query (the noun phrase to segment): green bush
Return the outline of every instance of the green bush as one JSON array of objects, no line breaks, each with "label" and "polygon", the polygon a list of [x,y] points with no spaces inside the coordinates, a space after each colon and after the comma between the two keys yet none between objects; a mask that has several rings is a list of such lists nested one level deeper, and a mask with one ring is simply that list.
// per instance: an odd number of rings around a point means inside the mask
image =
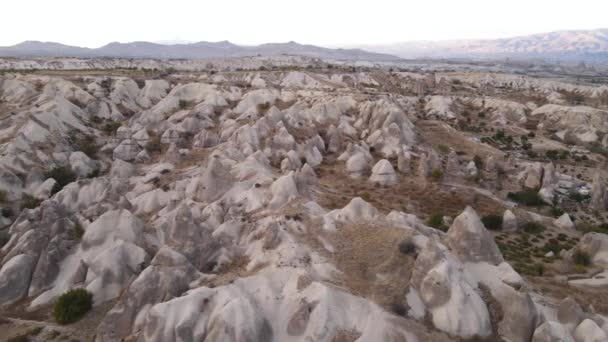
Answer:
[{"label": "green bush", "polygon": [[85,153],[88,157],[92,159],[96,159],[99,148],[96,144],[95,139],[93,136],[88,135],[81,138],[77,138],[75,141],[75,146],[78,151]]},{"label": "green bush", "polygon": [[415,253],[417,249],[417,247],[414,242],[410,239],[406,239],[402,241],[401,241],[398,246],[399,250],[402,254],[406,254],[406,255]]},{"label": "green bush", "polygon": [[600,225],[596,225],[588,221],[585,221],[577,223],[576,229],[584,233],[593,232],[608,234],[608,226],[604,223]]},{"label": "green bush", "polygon": [[21,209],[33,209],[38,207],[42,201],[43,200],[41,200],[30,195],[26,193],[23,193],[21,201]]},{"label": "green bush", "polygon": [[85,231],[80,223],[76,222],[74,226],[71,231],[71,236],[73,240],[80,240],[84,234]]},{"label": "green bush", "polygon": [[532,158],[536,158],[538,156],[536,152],[530,149],[527,149],[526,152],[528,156],[528,157]]},{"label": "green bush", "polygon": [[114,136],[117,130],[121,125],[121,123],[120,122],[112,121],[110,122],[108,122],[103,125],[102,130],[105,134]]},{"label": "green bush", "polygon": [[481,220],[486,228],[492,230],[501,230],[502,228],[502,224],[503,220],[502,216],[493,214],[490,215],[482,216]]},{"label": "green bush", "polygon": [[508,192],[507,198],[516,202],[529,206],[542,206],[547,204],[543,200],[538,194],[535,190],[527,189],[517,192]]},{"label": "green bush", "polygon": [[0,231],[0,248],[2,248],[10,239],[10,234],[6,231]]},{"label": "green bush", "polygon": [[585,267],[590,265],[591,263],[591,259],[588,253],[578,250],[574,252],[573,257],[573,262],[577,265],[583,266]]},{"label": "green bush", "polygon": [[180,99],[178,103],[179,109],[183,110],[188,108],[191,105],[190,102],[182,99]]},{"label": "green bush", "polygon": [[65,166],[60,166],[62,167],[57,167],[49,171],[45,174],[46,178],[53,178],[56,182],[56,183],[51,192],[52,195],[60,191],[63,187],[76,180],[77,176],[69,167]]},{"label": "green bush", "polygon": [[85,315],[92,307],[92,294],[84,289],[72,289],[61,295],[58,299],[54,306],[53,313],[54,319],[60,324],[69,324],[77,321]]},{"label": "green bush", "polygon": [[443,223],[443,214],[441,213],[436,213],[432,215],[427,219],[427,225],[434,228],[444,231],[448,230],[447,229]]},{"label": "green bush", "polygon": [[97,168],[97,169],[92,170],[91,172],[87,174],[87,178],[96,178],[100,176],[101,174],[101,170]]},{"label": "green bush", "polygon": [[4,203],[7,199],[7,192],[3,190],[0,190],[0,202]]},{"label": "green bush", "polygon": [[441,144],[438,146],[438,150],[442,153],[445,154],[449,153],[450,150],[448,146],[443,144]]},{"label": "green bush", "polygon": [[475,155],[473,159],[474,163],[477,168],[477,169],[481,170],[482,167],[483,169],[483,161],[481,157],[477,155]]},{"label": "green bush", "polygon": [[569,198],[577,202],[578,203],[580,203],[589,198],[590,198],[590,196],[581,194],[578,192],[573,191],[569,193]]},{"label": "green bush", "polygon": [[439,169],[434,169],[431,174],[431,177],[435,179],[435,180],[439,180],[443,176],[443,172]]},{"label": "green bush", "polygon": [[559,151],[557,150],[549,150],[545,152],[546,157],[549,159],[553,160],[557,160],[559,157]]},{"label": "green bush", "polygon": [[556,218],[561,216],[566,212],[560,208],[556,207],[552,207],[551,210],[551,215]]},{"label": "green bush", "polygon": [[544,265],[540,263],[537,263],[533,265],[532,270],[534,275],[541,276],[543,275],[545,271],[545,267]]},{"label": "green bush", "polygon": [[256,106],[257,111],[259,114],[263,114],[267,112],[270,108],[271,106],[269,102],[264,102],[266,103],[261,103]]}]

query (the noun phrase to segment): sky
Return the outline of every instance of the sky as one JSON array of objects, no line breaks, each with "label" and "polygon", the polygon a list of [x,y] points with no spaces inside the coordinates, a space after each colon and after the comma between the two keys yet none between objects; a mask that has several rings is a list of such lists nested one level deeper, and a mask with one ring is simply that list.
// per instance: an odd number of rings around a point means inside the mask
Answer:
[{"label": "sky", "polygon": [[3,0],[1,6],[3,14],[0,23],[0,46],[8,46],[27,40],[51,41],[86,47],[99,47],[111,42],[179,40],[194,41],[215,41],[228,40],[234,43],[248,45],[264,43],[293,41],[330,47],[361,45],[377,45],[416,40],[481,39],[507,37],[560,30],[608,28],[608,0],[419,0],[372,0],[368,1],[316,0],[297,1],[289,0],[217,0],[211,1],[197,0],[110,0],[96,1],[74,0]]}]

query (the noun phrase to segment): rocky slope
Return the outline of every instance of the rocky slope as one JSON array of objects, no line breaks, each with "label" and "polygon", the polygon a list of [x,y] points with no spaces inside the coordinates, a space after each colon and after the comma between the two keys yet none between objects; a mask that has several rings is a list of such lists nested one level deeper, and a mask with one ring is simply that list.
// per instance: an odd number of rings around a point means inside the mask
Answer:
[{"label": "rocky slope", "polygon": [[[603,167],[608,146],[608,87],[587,86],[512,75],[468,73],[411,73],[319,65],[283,68],[278,60],[243,70],[244,60],[225,60],[228,71],[207,70],[186,72],[141,70],[5,72],[0,79],[0,185],[2,201],[0,267],[1,339],[39,328],[29,339],[44,341],[56,338],[103,341],[473,341],[605,341],[608,333],[608,303],[602,295],[608,284],[607,190]],[[84,288],[93,294],[94,308],[82,320],[67,326],[57,326],[49,312],[58,296],[72,288]]]}]

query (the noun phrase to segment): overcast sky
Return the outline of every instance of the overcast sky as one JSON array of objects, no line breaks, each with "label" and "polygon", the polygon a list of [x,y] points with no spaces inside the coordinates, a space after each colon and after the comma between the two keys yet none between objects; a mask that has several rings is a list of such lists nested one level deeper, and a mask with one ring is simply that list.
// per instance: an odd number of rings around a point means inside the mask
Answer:
[{"label": "overcast sky", "polygon": [[570,29],[590,29],[608,27],[608,0],[414,0],[372,0],[368,1],[350,0],[307,0],[303,1],[273,0],[258,1],[250,0],[172,0],[168,1],[146,0],[105,0],[97,1],[75,0],[2,0],[0,23],[0,45],[11,45],[27,40],[53,41],[77,46],[98,47],[110,42],[151,41],[169,40],[208,41],[228,40],[241,44],[294,41],[326,46],[345,46],[359,44],[380,44],[416,40],[428,40],[494,38]]}]

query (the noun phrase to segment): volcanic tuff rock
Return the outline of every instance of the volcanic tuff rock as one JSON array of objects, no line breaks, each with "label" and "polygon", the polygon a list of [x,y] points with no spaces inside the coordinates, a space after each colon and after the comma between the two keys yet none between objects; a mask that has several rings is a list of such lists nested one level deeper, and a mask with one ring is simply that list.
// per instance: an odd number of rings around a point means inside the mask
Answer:
[{"label": "volcanic tuff rock", "polygon": [[[55,328],[47,314],[61,293],[81,287],[93,294],[94,308],[83,320],[61,328],[63,337],[79,340],[199,341],[450,341],[460,339],[529,341],[603,339],[606,335],[606,305],[597,298],[608,263],[602,223],[606,186],[602,176],[590,177],[602,161],[601,142],[608,129],[596,119],[604,115],[603,87],[499,73],[408,71],[284,56],[205,61],[90,60],[88,68],[117,69],[107,73],[86,69],[78,59],[28,64],[22,60],[0,61],[2,69],[36,65],[58,69],[53,72],[5,72],[0,77],[0,190],[0,312],[10,318],[30,317],[18,324],[46,326],[36,339],[46,339]],[[575,252],[588,253],[591,265],[573,281]],[[556,207],[527,205],[521,196],[542,196]],[[13,337],[14,321],[1,322],[0,339]],[[584,105],[568,105],[568,92],[582,93]],[[558,246],[563,258],[543,257]],[[597,230],[584,235],[573,226],[577,226]],[[554,298],[572,292],[571,299]],[[589,121],[575,116],[584,111]]]}]

